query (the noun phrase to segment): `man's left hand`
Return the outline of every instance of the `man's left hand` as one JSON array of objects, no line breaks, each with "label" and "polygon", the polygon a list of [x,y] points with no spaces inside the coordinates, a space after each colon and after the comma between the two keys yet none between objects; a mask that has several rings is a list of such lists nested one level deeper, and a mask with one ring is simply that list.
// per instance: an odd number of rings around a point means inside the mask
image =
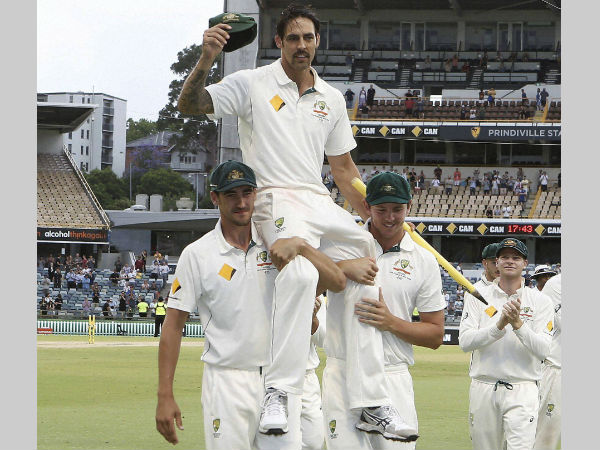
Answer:
[{"label": "man's left hand", "polygon": [[391,331],[395,316],[390,312],[384,300],[381,286],[379,289],[379,300],[367,298],[363,298],[361,302],[356,303],[355,308],[355,313],[358,317],[359,321],[366,324],[371,325],[382,331]]}]

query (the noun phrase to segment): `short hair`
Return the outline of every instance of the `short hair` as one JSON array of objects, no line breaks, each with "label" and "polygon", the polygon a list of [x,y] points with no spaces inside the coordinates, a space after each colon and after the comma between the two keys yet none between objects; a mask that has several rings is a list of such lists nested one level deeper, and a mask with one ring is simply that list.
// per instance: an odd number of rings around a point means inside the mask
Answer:
[{"label": "short hair", "polygon": [[320,29],[320,22],[316,15],[316,14],[311,5],[304,5],[296,3],[291,3],[282,11],[276,28],[277,35],[282,39],[284,38],[285,30],[288,23],[294,19],[300,17],[304,17],[309,19],[313,22],[315,30],[315,34],[318,34]]}]

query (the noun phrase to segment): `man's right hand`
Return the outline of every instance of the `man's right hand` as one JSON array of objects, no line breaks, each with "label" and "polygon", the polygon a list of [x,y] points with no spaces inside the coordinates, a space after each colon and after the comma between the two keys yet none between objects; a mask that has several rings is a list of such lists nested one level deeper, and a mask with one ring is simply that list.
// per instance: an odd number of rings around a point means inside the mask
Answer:
[{"label": "man's right hand", "polygon": [[229,25],[220,23],[206,30],[203,35],[202,55],[213,60],[221,53],[223,48],[226,44],[230,36],[228,32],[232,27]]},{"label": "man's right hand", "polygon": [[156,411],[156,428],[165,439],[172,444],[175,445],[179,442],[177,436],[174,424],[174,420],[180,430],[184,430],[181,413],[179,408],[173,397],[159,398]]}]

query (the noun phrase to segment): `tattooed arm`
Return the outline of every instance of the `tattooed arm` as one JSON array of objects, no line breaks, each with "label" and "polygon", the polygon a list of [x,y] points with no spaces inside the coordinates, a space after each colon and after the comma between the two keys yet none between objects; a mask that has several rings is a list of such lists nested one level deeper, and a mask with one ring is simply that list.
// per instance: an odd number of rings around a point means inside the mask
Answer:
[{"label": "tattooed arm", "polygon": [[227,30],[231,29],[230,25],[222,24],[218,24],[204,31],[202,51],[202,56],[195,67],[185,81],[180,95],[178,101],[177,107],[179,111],[185,114],[194,115],[205,113],[209,114],[214,112],[212,98],[205,88],[206,79],[215,59],[221,52],[229,37]]}]

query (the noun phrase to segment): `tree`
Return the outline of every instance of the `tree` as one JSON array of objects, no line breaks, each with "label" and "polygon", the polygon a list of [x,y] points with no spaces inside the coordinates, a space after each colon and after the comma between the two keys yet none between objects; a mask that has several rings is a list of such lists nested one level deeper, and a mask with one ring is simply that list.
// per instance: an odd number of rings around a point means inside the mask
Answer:
[{"label": "tree", "polygon": [[123,209],[131,205],[131,203],[128,198],[128,185],[125,184],[123,179],[119,179],[113,171],[109,168],[101,170],[96,169],[85,175],[86,180],[103,209]]},{"label": "tree", "polygon": [[128,118],[126,123],[127,127],[126,136],[126,142],[129,142],[157,133],[158,130],[156,122],[155,122],[142,118],[138,121],[136,121],[131,118]]},{"label": "tree", "polygon": [[159,194],[165,197],[170,196],[180,196],[184,194],[188,194],[187,196],[193,196],[193,189],[192,185],[176,172],[170,169],[164,168],[151,169],[142,176],[138,188],[139,192],[150,195],[155,194]]},{"label": "tree", "polygon": [[[202,46],[194,44],[177,53],[177,61],[171,65],[171,69],[178,77],[169,84],[168,103],[159,113],[157,124],[158,130],[167,130],[180,131],[180,134],[171,138],[169,143],[176,146],[181,150],[196,153],[203,147],[209,150],[213,156],[207,163],[207,170],[212,169],[216,162],[216,151],[217,127],[214,121],[210,120],[205,114],[194,116],[184,115],[177,110],[176,105],[185,80],[196,64],[202,53]],[[219,57],[209,73],[206,81],[207,85],[216,83],[221,80],[220,71],[221,58]]]}]

